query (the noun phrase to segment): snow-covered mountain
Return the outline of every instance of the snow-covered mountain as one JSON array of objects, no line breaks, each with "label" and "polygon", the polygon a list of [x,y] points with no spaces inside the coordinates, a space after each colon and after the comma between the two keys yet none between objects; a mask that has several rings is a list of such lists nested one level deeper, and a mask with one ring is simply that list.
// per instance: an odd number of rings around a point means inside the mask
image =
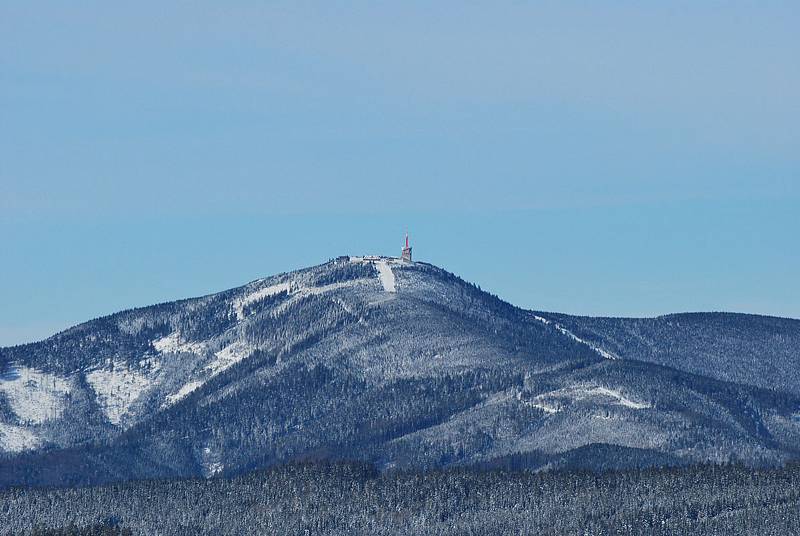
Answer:
[{"label": "snow-covered mountain", "polygon": [[89,483],[132,478],[231,474],[284,461],[311,458],[366,459],[385,469],[479,464],[542,467],[572,466],[604,467],[737,460],[753,463],[775,463],[797,457],[800,437],[800,321],[730,314],[677,315],[652,319],[596,319],[521,310],[432,265],[381,257],[342,257],[319,266],[269,277],[218,294],[126,311],[82,324],[38,343],[0,349],[0,485]]}]

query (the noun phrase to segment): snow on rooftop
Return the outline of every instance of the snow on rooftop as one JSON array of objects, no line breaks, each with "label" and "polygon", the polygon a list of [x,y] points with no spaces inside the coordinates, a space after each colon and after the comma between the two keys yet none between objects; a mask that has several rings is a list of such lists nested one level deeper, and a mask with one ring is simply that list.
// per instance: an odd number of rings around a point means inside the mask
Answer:
[{"label": "snow on rooftop", "polygon": [[13,411],[21,421],[39,424],[49,419],[54,419],[59,417],[63,411],[66,403],[66,397],[71,391],[71,386],[68,379],[39,371],[35,369],[22,366],[12,367],[11,373],[4,375],[6,379],[0,378],[0,392],[5,394]]},{"label": "snow on rooftop", "polygon": [[11,452],[20,452],[37,448],[41,442],[40,438],[32,431],[21,426],[0,423],[0,451]]},{"label": "snow on rooftop", "polygon": [[151,387],[153,383],[153,375],[157,372],[159,367],[157,363],[151,369],[150,374],[132,370],[125,362],[113,362],[112,368],[94,370],[86,374],[86,379],[96,394],[96,400],[109,421],[115,425],[119,425],[123,416],[127,414],[131,404],[137,400],[139,396]]}]

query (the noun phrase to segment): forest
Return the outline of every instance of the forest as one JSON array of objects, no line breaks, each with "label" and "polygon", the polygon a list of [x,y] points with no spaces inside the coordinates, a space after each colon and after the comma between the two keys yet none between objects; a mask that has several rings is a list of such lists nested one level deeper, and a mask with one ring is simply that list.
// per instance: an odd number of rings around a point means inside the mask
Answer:
[{"label": "forest", "polygon": [[458,534],[621,535],[647,534],[658,535],[786,535],[800,532],[800,464],[770,469],[754,469],[736,465],[713,465],[600,472],[582,471],[512,471],[469,468],[415,472],[379,472],[366,463],[304,463],[279,466],[232,478],[139,481],[85,488],[53,489],[17,488],[0,493],[0,535],[181,534],[361,534],[454,535]]}]

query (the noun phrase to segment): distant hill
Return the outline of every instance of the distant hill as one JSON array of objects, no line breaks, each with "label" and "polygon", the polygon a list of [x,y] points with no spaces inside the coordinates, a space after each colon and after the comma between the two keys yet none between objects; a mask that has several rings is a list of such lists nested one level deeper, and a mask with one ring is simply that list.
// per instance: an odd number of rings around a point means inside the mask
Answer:
[{"label": "distant hill", "polygon": [[651,362],[718,379],[800,394],[800,320],[731,313],[687,313],[667,315],[655,318],[590,318],[555,314],[546,315],[582,338],[622,358]]},{"label": "distant hill", "polygon": [[137,478],[230,475],[295,460],[340,459],[367,461],[384,470],[479,465],[600,468],[729,461],[771,465],[797,457],[800,444],[800,321],[714,313],[643,319],[596,319],[522,310],[435,266],[386,258],[345,257],[314,267],[269,277],[217,294],[126,311],[84,323],[38,343],[0,349],[0,486],[89,484]]}]

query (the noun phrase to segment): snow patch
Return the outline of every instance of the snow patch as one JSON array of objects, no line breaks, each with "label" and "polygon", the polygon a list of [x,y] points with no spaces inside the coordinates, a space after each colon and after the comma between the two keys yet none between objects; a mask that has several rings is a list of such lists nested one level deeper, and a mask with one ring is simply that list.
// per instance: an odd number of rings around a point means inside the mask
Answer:
[{"label": "snow patch", "polygon": [[164,337],[151,342],[153,346],[159,353],[183,353],[202,354],[206,349],[206,343],[200,342],[185,342],[181,340],[180,333],[174,332]]},{"label": "snow patch", "polygon": [[304,287],[298,290],[296,294],[301,296],[306,295],[317,295],[322,294],[343,288],[355,286],[364,282],[364,279],[355,279],[346,281],[333,283],[317,287]]},{"label": "snow patch", "polygon": [[20,426],[11,425],[0,422],[0,451],[11,452],[20,452],[37,448],[41,442],[39,438],[32,431]]},{"label": "snow patch", "polygon": [[210,462],[206,467],[206,471],[208,475],[212,476],[222,472],[224,465],[220,462]]},{"label": "snow patch", "polygon": [[558,413],[559,409],[541,402],[534,401],[529,403],[530,406],[540,409],[546,413],[551,414]]},{"label": "snow patch", "polygon": [[290,293],[291,299],[280,304],[273,309],[273,314],[277,315],[285,311],[291,304],[304,297],[314,295],[319,295],[323,294],[344,288],[353,287],[364,283],[367,279],[354,279],[352,280],[342,281],[316,287],[306,287],[294,288]]},{"label": "snow patch", "polygon": [[205,367],[206,370],[210,371],[212,376],[214,376],[226,370],[250,355],[251,351],[249,346],[241,342],[236,342],[219,351],[214,354],[215,358],[210,364]]},{"label": "snow patch", "polygon": [[564,405],[574,401],[580,401],[597,397],[604,397],[612,399],[612,403],[632,409],[639,410],[650,408],[650,404],[638,402],[632,400],[626,397],[616,390],[600,386],[590,387],[578,386],[574,386],[542,394],[537,396],[527,404],[541,409],[548,413],[555,413],[561,411]]},{"label": "snow patch", "polygon": [[191,381],[183,386],[175,393],[167,396],[162,408],[170,406],[176,403],[198,388],[203,385],[204,381]]},{"label": "snow patch", "polygon": [[651,407],[649,404],[636,402],[629,399],[624,396],[618,391],[606,388],[607,387],[596,387],[588,391],[587,392],[591,395],[597,395],[597,394],[610,397],[616,400],[617,404],[633,409],[646,409]]},{"label": "snow patch", "polygon": [[12,368],[11,372],[0,377],[0,391],[5,394],[14,412],[20,420],[34,424],[39,424],[47,420],[58,418],[63,411],[66,403],[66,397],[71,391],[71,386],[69,380],[31,368],[21,366]]},{"label": "snow patch", "polygon": [[244,311],[245,307],[264,298],[278,294],[282,292],[290,292],[291,288],[291,284],[289,282],[285,282],[260,289],[245,296],[239,299],[234,302],[234,309],[239,320],[245,319],[245,315]]},{"label": "snow patch", "polygon": [[220,460],[220,456],[212,452],[211,447],[204,447],[202,454],[202,459],[203,473],[206,478],[212,477],[222,472],[224,468],[224,464]]},{"label": "snow patch", "polygon": [[396,283],[394,274],[388,263],[383,258],[376,263],[379,277],[385,292],[394,293],[396,292]]},{"label": "snow patch", "polygon": [[546,325],[552,324],[558,331],[579,343],[587,346],[606,359],[615,360],[619,359],[619,357],[612,353],[607,351],[593,343],[578,337],[573,333],[559,324],[537,315],[533,315],[534,319]]},{"label": "snow patch", "polygon": [[151,364],[151,371],[149,376],[137,371],[131,370],[126,362],[113,362],[110,369],[104,369],[94,370],[86,374],[86,379],[96,394],[96,399],[107,418],[113,425],[119,425],[123,416],[129,412],[130,405],[139,398],[141,394],[152,385],[151,375],[159,370],[158,363]]}]

